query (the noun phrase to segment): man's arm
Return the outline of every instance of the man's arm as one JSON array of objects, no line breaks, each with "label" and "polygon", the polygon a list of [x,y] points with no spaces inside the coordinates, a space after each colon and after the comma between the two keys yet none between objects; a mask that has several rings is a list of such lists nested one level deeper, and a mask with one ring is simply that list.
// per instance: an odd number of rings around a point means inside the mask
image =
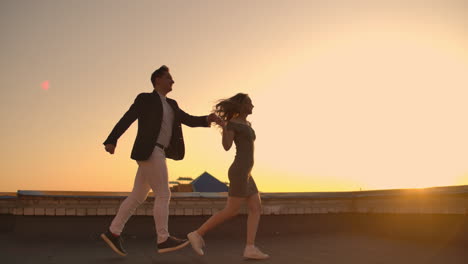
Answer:
[{"label": "man's arm", "polygon": [[193,116],[188,114],[181,109],[179,107],[179,111],[181,122],[182,123],[190,127],[209,127],[211,122],[208,122],[208,116]]},{"label": "man's arm", "polygon": [[193,116],[188,114],[182,110],[183,109],[178,108],[180,112],[181,123],[191,127],[209,127],[214,122],[219,125],[223,125],[224,121],[219,117],[216,114],[212,113],[208,115],[204,116]]},{"label": "man's arm", "polygon": [[117,142],[120,137],[130,126],[138,117],[141,111],[142,106],[143,94],[137,96],[134,102],[129,109],[118,122],[113,129],[104,143],[106,151],[113,154]]}]

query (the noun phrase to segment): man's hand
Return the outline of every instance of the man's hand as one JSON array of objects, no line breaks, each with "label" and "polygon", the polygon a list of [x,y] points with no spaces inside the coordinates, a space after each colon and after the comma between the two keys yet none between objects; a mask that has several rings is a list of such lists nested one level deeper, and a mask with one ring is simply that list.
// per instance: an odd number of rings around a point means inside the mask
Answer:
[{"label": "man's hand", "polygon": [[223,126],[224,122],[220,117],[213,113],[211,113],[211,114],[207,116],[207,120],[209,124],[210,123],[214,122],[219,125],[222,126]]},{"label": "man's hand", "polygon": [[105,150],[111,154],[114,154],[116,146],[112,144],[106,144],[105,146]]}]

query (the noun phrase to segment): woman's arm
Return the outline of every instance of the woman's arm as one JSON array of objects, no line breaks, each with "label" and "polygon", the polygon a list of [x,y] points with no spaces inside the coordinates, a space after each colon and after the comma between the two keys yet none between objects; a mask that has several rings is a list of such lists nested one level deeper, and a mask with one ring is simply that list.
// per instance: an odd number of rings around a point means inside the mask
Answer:
[{"label": "woman's arm", "polygon": [[228,151],[231,147],[234,139],[234,135],[235,135],[234,131],[227,129],[227,125],[224,125],[223,127],[222,140],[222,144],[225,150]]}]

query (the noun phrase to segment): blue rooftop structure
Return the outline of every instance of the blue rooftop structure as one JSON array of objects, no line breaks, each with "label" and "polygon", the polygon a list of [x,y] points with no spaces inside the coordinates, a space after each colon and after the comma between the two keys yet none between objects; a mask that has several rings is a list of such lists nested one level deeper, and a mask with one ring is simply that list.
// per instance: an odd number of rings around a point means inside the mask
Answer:
[{"label": "blue rooftop structure", "polygon": [[191,182],[193,190],[193,192],[227,192],[228,190],[228,186],[224,183],[220,181],[213,176],[207,172],[205,172]]}]

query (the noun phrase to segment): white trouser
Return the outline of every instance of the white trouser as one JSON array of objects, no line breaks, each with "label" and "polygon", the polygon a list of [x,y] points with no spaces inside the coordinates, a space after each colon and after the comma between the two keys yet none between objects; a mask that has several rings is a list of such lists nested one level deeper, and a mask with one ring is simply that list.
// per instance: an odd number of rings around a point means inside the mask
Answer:
[{"label": "white trouser", "polygon": [[153,190],[155,197],[153,212],[157,235],[157,239],[158,243],[164,242],[169,237],[168,226],[169,204],[171,194],[168,181],[168,173],[165,154],[161,148],[155,147],[152,154],[148,160],[144,161],[137,161],[139,166],[136,175],[133,189],[131,193],[121,204],[117,214],[113,220],[110,227],[110,231],[115,234],[120,235],[126,223],[130,217],[135,211],[137,207],[145,201],[151,188]]}]

